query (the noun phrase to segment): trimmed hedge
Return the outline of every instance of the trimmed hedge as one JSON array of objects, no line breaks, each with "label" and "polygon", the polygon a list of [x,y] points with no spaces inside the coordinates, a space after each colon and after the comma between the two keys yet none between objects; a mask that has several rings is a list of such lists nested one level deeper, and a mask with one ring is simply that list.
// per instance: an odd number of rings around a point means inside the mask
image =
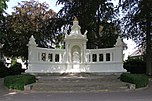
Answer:
[{"label": "trimmed hedge", "polygon": [[139,58],[135,57],[137,58],[129,57],[128,58],[124,63],[123,65],[124,69],[128,70],[126,71],[132,73],[141,74],[146,73],[146,62],[141,58]]},{"label": "trimmed hedge", "polygon": [[0,61],[0,76],[1,78],[11,75],[19,75],[24,72],[25,72],[25,69],[22,69],[22,67],[21,63],[15,62],[12,64],[10,68],[9,68],[5,66],[3,61]]},{"label": "trimmed hedge", "polygon": [[143,74],[133,74],[127,73],[123,73],[122,75],[121,73],[120,79],[121,81],[131,83],[136,85],[136,88],[146,87],[149,83],[149,80],[147,76]]},{"label": "trimmed hedge", "polygon": [[0,77],[2,77],[2,78],[9,75],[9,71],[7,67],[6,68],[3,61],[0,61]]},{"label": "trimmed hedge", "polygon": [[28,84],[30,84],[36,82],[36,79],[34,75],[27,74],[24,74],[20,75],[8,76],[4,78],[4,85],[9,89],[24,90],[24,86]]},{"label": "trimmed hedge", "polygon": [[12,63],[14,64],[10,66],[12,67],[9,68],[9,75],[19,75],[23,72],[25,72],[24,68],[23,70],[22,67],[21,63],[15,62],[16,63]]}]

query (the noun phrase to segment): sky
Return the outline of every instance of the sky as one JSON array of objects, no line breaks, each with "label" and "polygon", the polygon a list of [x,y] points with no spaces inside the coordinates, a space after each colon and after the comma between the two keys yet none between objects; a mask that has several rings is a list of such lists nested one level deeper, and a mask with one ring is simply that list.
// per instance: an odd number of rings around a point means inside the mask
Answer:
[{"label": "sky", "polygon": [[[53,9],[55,12],[58,12],[61,9],[62,5],[56,5],[56,2],[57,0],[35,0],[35,1],[39,1],[40,3],[46,2],[47,4],[49,4],[50,9]],[[12,7],[17,6],[18,5],[18,2],[21,2],[21,1],[30,1],[30,0],[9,0],[9,2],[7,2],[7,6],[9,7],[7,8],[6,12],[8,13],[11,14],[12,11],[13,11]],[[32,0],[31,0],[32,1]]]},{"label": "sky", "polygon": [[[124,59],[127,59],[128,55],[132,54],[135,50],[137,50],[135,42],[130,39],[129,40],[125,39],[124,38],[124,42],[127,44],[128,48],[127,50],[124,50]],[[46,2],[48,4],[49,4],[50,9],[55,10],[53,11],[57,12],[61,9],[62,5],[56,5],[56,1],[58,0],[35,0],[38,1],[41,3]],[[9,0],[8,4],[7,2],[8,9],[5,11],[10,14],[12,14],[10,13],[14,10],[11,8],[18,5],[18,2],[25,1],[31,1],[29,0]],[[117,0],[113,0],[115,1]]]}]

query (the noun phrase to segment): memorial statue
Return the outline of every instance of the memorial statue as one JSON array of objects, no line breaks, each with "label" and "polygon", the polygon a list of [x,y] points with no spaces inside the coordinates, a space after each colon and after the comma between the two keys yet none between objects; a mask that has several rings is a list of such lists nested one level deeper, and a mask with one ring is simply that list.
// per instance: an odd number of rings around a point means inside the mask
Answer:
[{"label": "memorial statue", "polygon": [[80,63],[80,60],[79,53],[76,48],[73,53],[73,63]]}]

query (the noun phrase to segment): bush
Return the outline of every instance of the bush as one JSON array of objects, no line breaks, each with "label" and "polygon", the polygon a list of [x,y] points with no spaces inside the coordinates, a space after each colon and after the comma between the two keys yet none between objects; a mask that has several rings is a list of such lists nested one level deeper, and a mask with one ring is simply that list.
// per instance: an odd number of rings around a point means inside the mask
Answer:
[{"label": "bush", "polygon": [[21,63],[15,62],[16,63],[12,63],[14,64],[10,66],[12,67],[9,68],[9,74],[12,75],[18,75],[25,71],[26,70],[22,69],[22,67]]},{"label": "bush", "polygon": [[123,66],[125,70],[126,68],[127,72],[133,73],[140,74],[146,73],[146,62],[141,58],[133,58],[129,57],[128,60],[125,61]]},{"label": "bush", "polygon": [[16,62],[13,63],[10,68],[9,68],[5,66],[3,61],[0,61],[0,77],[2,77],[2,78],[7,76],[10,75],[18,75],[26,71],[24,70],[26,69],[22,69],[22,65],[20,63]]},{"label": "bush", "polygon": [[127,73],[123,73],[122,75],[121,73],[120,79],[121,81],[135,84],[136,86],[136,88],[146,87],[148,85],[149,81],[147,76],[143,74],[133,74]]},{"label": "bush", "polygon": [[8,76],[4,78],[4,85],[9,89],[24,90],[24,86],[28,84],[30,84],[36,82],[36,80],[35,76],[28,74],[24,74],[20,75]]},{"label": "bush", "polygon": [[6,68],[3,61],[0,61],[0,77],[4,77],[9,75],[9,71],[7,67]]}]

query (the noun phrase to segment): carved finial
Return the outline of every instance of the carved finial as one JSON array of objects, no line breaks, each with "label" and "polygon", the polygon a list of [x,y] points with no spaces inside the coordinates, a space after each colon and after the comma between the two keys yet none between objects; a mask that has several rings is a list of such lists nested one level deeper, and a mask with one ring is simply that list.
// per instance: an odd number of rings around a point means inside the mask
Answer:
[{"label": "carved finial", "polygon": [[29,40],[28,46],[35,46],[36,48],[37,45],[35,41],[35,39],[33,35],[32,35]]},{"label": "carved finial", "polygon": [[122,38],[119,36],[118,36],[115,46],[115,47],[119,47],[123,46]]},{"label": "carved finial", "polygon": [[79,23],[77,18],[78,17],[74,16],[73,26],[78,26],[78,22]]},{"label": "carved finial", "polygon": [[84,34],[84,37],[87,38],[87,31],[88,33],[87,29]]},{"label": "carved finial", "polygon": [[75,15],[74,20],[74,21],[78,21],[77,17]]}]

